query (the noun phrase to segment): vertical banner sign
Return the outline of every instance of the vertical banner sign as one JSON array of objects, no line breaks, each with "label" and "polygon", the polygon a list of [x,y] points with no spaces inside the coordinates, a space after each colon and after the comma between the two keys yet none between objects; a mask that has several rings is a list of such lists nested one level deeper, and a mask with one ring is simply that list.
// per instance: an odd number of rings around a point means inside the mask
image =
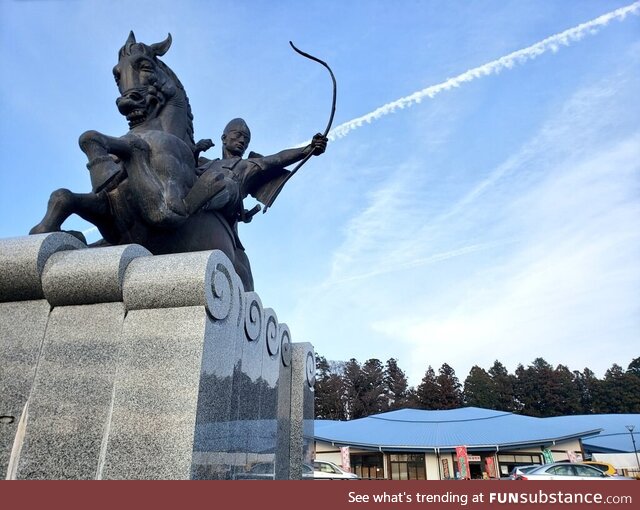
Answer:
[{"label": "vertical banner sign", "polygon": [[456,449],[456,453],[458,464],[458,472],[461,479],[470,479],[469,467],[469,463],[466,446],[457,446]]},{"label": "vertical banner sign", "polygon": [[350,458],[349,447],[342,447],[340,448],[341,456],[341,466],[343,470],[347,472],[351,472]]},{"label": "vertical banner sign", "polygon": [[554,461],[553,455],[552,453],[549,449],[546,448],[542,450],[543,462],[546,464],[555,462]]},{"label": "vertical banner sign", "polygon": [[486,472],[490,478],[497,478],[496,468],[495,467],[494,458],[492,457],[486,457],[485,460],[486,468]]},{"label": "vertical banner sign", "polygon": [[570,462],[573,463],[577,462],[577,457],[574,451],[567,451],[567,456]]},{"label": "vertical banner sign", "polygon": [[447,480],[451,478],[448,459],[443,459],[441,460],[442,464],[442,473],[443,479]]}]

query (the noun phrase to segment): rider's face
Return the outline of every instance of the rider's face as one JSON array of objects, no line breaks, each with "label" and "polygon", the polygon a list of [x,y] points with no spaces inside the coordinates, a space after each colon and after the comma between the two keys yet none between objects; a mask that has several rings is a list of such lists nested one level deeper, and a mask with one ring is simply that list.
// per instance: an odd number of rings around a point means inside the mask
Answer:
[{"label": "rider's face", "polygon": [[232,130],[223,135],[223,143],[227,152],[234,156],[242,156],[248,147],[250,140],[250,135],[244,131]]}]

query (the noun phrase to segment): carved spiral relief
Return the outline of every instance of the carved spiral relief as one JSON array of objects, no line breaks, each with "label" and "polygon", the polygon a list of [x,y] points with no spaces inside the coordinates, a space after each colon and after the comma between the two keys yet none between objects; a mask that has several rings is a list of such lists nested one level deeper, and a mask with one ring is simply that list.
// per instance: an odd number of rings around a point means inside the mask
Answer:
[{"label": "carved spiral relief", "polygon": [[244,326],[248,341],[255,341],[259,340],[263,322],[263,310],[261,302],[257,294],[253,293],[246,293],[247,305],[245,316],[245,324]]},{"label": "carved spiral relief", "polygon": [[265,310],[266,322],[266,343],[269,354],[273,357],[277,356],[279,352],[280,344],[280,339],[278,335],[278,326],[276,317],[271,310]]},{"label": "carved spiral relief", "polygon": [[280,341],[281,357],[283,365],[286,367],[291,366],[292,356],[291,335],[289,329],[286,325],[282,324],[280,326]]},{"label": "carved spiral relief", "polygon": [[229,314],[232,308],[233,288],[233,280],[228,267],[224,264],[217,262],[211,279],[212,299],[208,300],[208,308],[213,318],[220,320],[225,319]]},{"label": "carved spiral relief", "polygon": [[307,382],[310,388],[314,389],[313,388],[315,384],[316,369],[316,365],[314,353],[310,351],[307,354],[305,366],[306,376]]}]

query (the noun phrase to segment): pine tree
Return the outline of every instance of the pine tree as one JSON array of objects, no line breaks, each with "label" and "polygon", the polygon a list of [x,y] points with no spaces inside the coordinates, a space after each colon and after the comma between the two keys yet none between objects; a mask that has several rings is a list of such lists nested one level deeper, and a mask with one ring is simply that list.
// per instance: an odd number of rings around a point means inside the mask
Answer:
[{"label": "pine tree", "polygon": [[416,389],[415,396],[415,407],[423,409],[439,409],[438,390],[438,384],[437,384],[435,372],[431,366],[429,365],[424,377]]},{"label": "pine tree", "polygon": [[409,402],[408,397],[408,383],[406,375],[402,369],[400,369],[395,358],[390,358],[386,363],[384,374],[384,381],[386,397],[386,410],[393,410],[401,409],[408,406]]},{"label": "pine tree", "polygon": [[640,378],[640,357],[637,357],[632,360],[628,366],[627,370],[627,374],[634,375]]},{"label": "pine tree", "polygon": [[346,413],[344,405],[344,384],[341,375],[332,371],[330,363],[322,356],[316,356],[316,363],[315,408],[315,417],[321,419],[342,420],[346,419]]},{"label": "pine tree", "polygon": [[509,374],[503,364],[496,360],[488,372],[492,379],[495,392],[495,396],[496,400],[493,409],[508,412],[518,411],[520,407],[515,396],[515,387],[516,379],[515,375]]},{"label": "pine tree", "polygon": [[497,402],[496,393],[493,379],[484,369],[474,364],[464,382],[463,397],[465,405],[490,409],[495,409]]},{"label": "pine tree", "polygon": [[548,403],[547,416],[575,415],[580,413],[582,409],[580,396],[580,392],[574,381],[573,375],[567,367],[563,365],[558,365],[551,375],[547,397]]},{"label": "pine tree", "polygon": [[611,368],[606,372],[601,385],[601,391],[596,405],[598,412],[605,413],[640,413],[640,379],[635,374],[626,372],[618,364],[613,364]]},{"label": "pine tree", "polygon": [[521,412],[527,415],[540,417],[551,416],[549,413],[549,407],[550,391],[549,386],[552,379],[553,367],[542,358],[536,358],[530,366],[525,369],[521,364],[516,368],[516,396],[521,406]]},{"label": "pine tree", "polygon": [[345,408],[347,419],[356,419],[364,416],[364,408],[361,397],[364,392],[364,379],[359,362],[356,359],[352,358],[345,364],[343,378],[345,393]]},{"label": "pine tree", "polygon": [[573,371],[573,382],[578,392],[580,404],[580,412],[583,414],[590,414],[595,413],[594,402],[598,394],[600,381],[596,377],[594,373],[589,368],[585,368],[582,372],[578,371]]},{"label": "pine tree", "polygon": [[368,360],[363,364],[362,369],[364,389],[361,396],[365,416],[376,414],[386,410],[387,406],[384,376],[384,368],[380,360],[373,358]]},{"label": "pine tree", "polygon": [[438,390],[437,395],[440,409],[454,409],[462,406],[462,396],[461,385],[452,367],[446,363],[444,363],[439,370],[439,374],[436,379]]}]

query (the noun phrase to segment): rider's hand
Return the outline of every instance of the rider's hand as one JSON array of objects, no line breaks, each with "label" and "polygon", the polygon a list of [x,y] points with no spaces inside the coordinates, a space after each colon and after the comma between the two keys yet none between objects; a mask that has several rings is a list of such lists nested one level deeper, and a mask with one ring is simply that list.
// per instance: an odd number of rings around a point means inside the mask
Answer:
[{"label": "rider's hand", "polygon": [[328,138],[319,133],[317,133],[313,138],[311,142],[312,154],[317,156],[325,152],[328,142]]}]

